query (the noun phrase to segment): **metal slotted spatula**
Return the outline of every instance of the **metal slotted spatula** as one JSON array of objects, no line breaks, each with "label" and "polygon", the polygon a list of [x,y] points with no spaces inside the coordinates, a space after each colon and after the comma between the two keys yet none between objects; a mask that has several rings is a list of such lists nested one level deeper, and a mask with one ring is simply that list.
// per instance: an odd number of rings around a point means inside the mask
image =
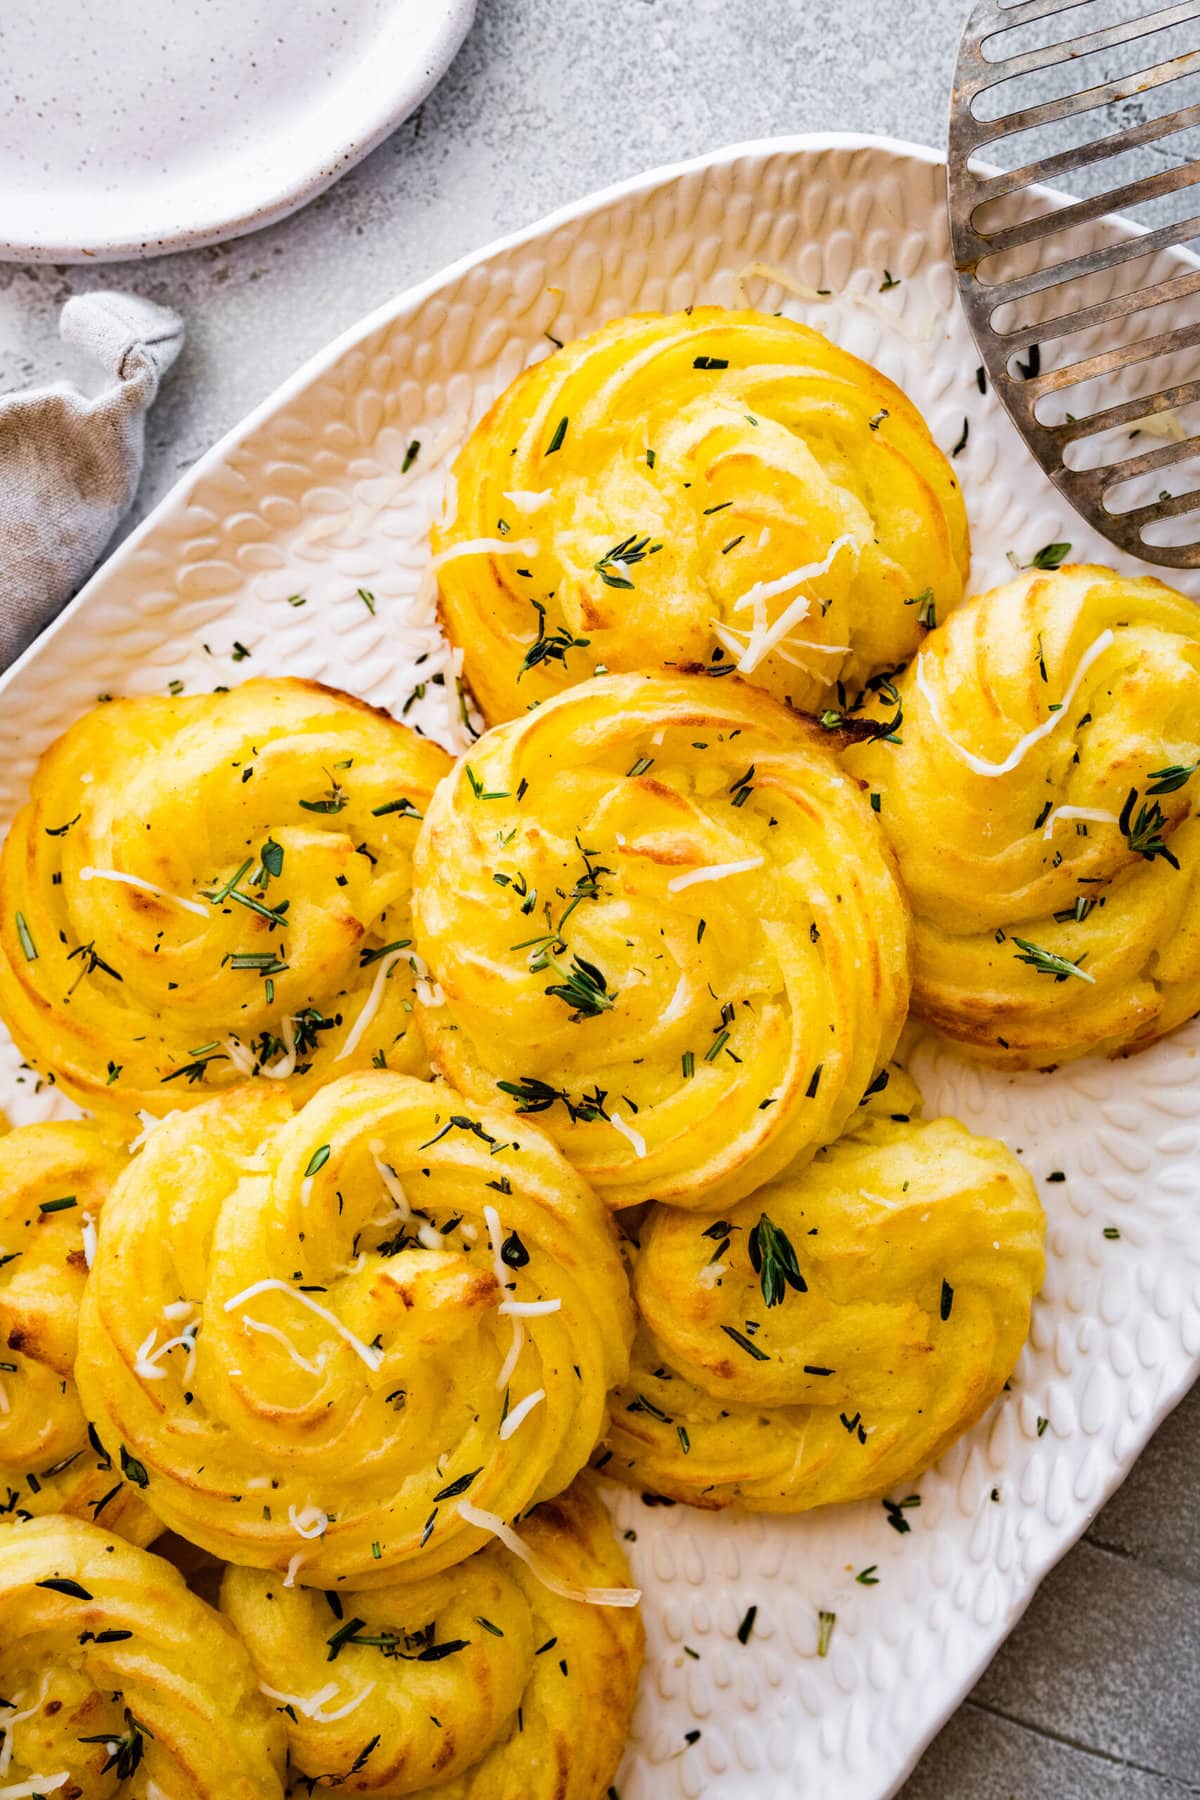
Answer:
[{"label": "metal slotted spatula", "polygon": [[[985,370],[1028,447],[1064,496],[1112,544],[1147,561],[1179,568],[1200,567],[1200,260],[1183,246],[1200,238],[1200,107],[1200,0],[1186,0],[1150,11],[1143,0],[980,0],[972,7],[956,70],[949,130],[949,213],[958,288]],[[1060,191],[1064,179],[1080,198]]]}]

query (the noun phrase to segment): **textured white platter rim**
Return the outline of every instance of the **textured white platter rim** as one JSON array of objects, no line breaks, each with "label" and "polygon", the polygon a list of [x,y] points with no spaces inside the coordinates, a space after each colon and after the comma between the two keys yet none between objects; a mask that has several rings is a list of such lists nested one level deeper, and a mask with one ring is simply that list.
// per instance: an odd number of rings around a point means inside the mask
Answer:
[{"label": "textured white platter rim", "polygon": [[[244,0],[205,0],[207,45],[219,53],[189,72],[153,41],[157,30],[173,25],[164,0],[155,0],[154,18],[137,16],[118,55],[110,36],[119,21],[87,0],[76,32],[45,31],[44,20],[28,20],[21,43],[46,59],[37,75],[39,102],[7,94],[13,141],[6,143],[0,120],[0,260],[46,262],[134,260],[223,241],[274,223],[318,195],[394,131],[441,79],[471,26],[477,0],[383,0],[375,23],[343,19],[341,33],[349,51],[350,27],[360,25],[358,53],[337,59],[328,43],[329,7],[303,0],[246,14]],[[55,166],[44,132],[64,133],[60,91],[73,70],[71,129],[81,154],[78,164]],[[191,129],[207,114],[206,141],[188,142],[177,126],[180,86],[205,92],[206,64],[224,59],[219,79],[207,81],[206,102],[198,111],[189,95]],[[231,55],[229,42],[252,14],[258,32]],[[286,31],[290,63],[277,55],[278,29]],[[296,59],[296,49],[316,37],[316,54]],[[23,25],[0,19],[0,41]],[[147,139],[160,147],[152,164],[143,154]],[[305,82],[296,94],[297,59]],[[8,91],[0,69],[0,101]]]},{"label": "textured white platter rim", "polygon": [[[315,675],[396,707],[412,688],[400,617],[418,610],[423,534],[457,438],[498,389],[545,346],[631,308],[734,301],[736,274],[755,258],[784,266],[807,285],[859,292],[868,302],[786,303],[907,386],[948,450],[970,417],[970,442],[959,460],[975,536],[974,588],[1005,578],[1009,548],[1027,558],[1045,542],[1069,537],[1076,554],[1125,566],[1070,513],[1026,454],[991,394],[981,398],[947,260],[941,157],[892,140],[827,133],[745,145],[623,184],[462,261],[370,316],[306,367],[197,465],[0,683],[0,828],[13,813],[43,745],[102,691],[162,692],[176,675],[196,690],[256,672]],[[910,1061],[932,1114],[945,1109],[1018,1147],[1036,1178],[1062,1170],[1064,1182],[1040,1186],[1049,1216],[1050,1271],[1011,1393],[921,1481],[908,1535],[896,1534],[875,1502],[784,1521],[647,1509],[636,1495],[609,1490],[646,1598],[649,1652],[631,1747],[617,1783],[621,1800],[708,1796],[716,1800],[876,1800],[893,1793],[1023,1611],[1042,1577],[1082,1532],[1200,1368],[1200,1032],[1195,1025],[1129,1063],[1084,1062],[1051,1076],[999,1077],[922,1041]],[[0,1099],[17,1122],[67,1109],[29,1081],[8,1044],[0,1046]],[[445,733],[451,710],[432,688],[409,716]],[[818,1608],[839,1615],[827,1657],[816,1655]],[[399,469],[412,436],[424,450],[407,479]],[[747,1646],[735,1634],[750,1604],[759,1612]],[[754,303],[779,306],[779,291],[751,287]],[[878,1586],[857,1585],[854,1572],[875,1564]],[[876,298],[884,267],[903,284]],[[235,642],[251,656],[231,670]]]}]

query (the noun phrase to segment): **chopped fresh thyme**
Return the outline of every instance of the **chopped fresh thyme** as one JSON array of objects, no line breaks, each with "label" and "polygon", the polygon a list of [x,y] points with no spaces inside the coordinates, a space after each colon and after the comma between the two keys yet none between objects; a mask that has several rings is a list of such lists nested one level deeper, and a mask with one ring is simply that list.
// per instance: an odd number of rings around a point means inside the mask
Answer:
[{"label": "chopped fresh thyme", "polygon": [[589,647],[590,639],[576,635],[565,626],[546,633],[546,607],[540,602],[532,598],[530,602],[538,614],[538,625],[537,636],[526,652],[518,672],[518,681],[526,671],[546,662],[557,660],[565,665],[568,652],[573,649]]},{"label": "chopped fresh thyme", "polygon": [[628,577],[626,570],[662,549],[662,543],[651,544],[649,534],[639,537],[634,532],[608,550],[594,565],[595,570],[607,586],[619,589],[633,589],[634,583]]},{"label": "chopped fresh thyme", "polygon": [[63,1577],[50,1577],[38,1581],[33,1585],[66,1596],[84,1601],[92,1601],[93,1594],[74,1579]]},{"label": "chopped fresh thyme", "polygon": [[1034,379],[1040,372],[1041,361],[1040,354],[1040,346],[1036,341],[1028,346],[1027,360],[1023,362],[1018,358],[1015,366],[1024,380]]},{"label": "chopped fresh thyme", "polygon": [[604,1106],[607,1094],[594,1085],[590,1094],[584,1093],[576,1100],[564,1089],[556,1088],[536,1077],[526,1076],[517,1082],[497,1081],[497,1087],[518,1102],[517,1112],[534,1114],[546,1111],[556,1104],[562,1104],[573,1122],[589,1122],[609,1118]]},{"label": "chopped fresh thyme", "polygon": [[801,1293],[807,1292],[807,1284],[799,1269],[794,1248],[786,1233],[764,1213],[749,1234],[748,1247],[750,1262],[759,1279],[764,1302],[769,1309],[783,1303],[789,1287]]},{"label": "chopped fresh thyme", "polygon": [[742,806],[749,797],[753,790],[752,782],[757,769],[752,763],[744,774],[736,779],[730,784],[729,791],[732,796],[732,804],[736,807]]},{"label": "chopped fresh thyme", "polygon": [[1162,830],[1168,822],[1158,802],[1142,803],[1135,817],[1134,810],[1139,798],[1136,788],[1130,788],[1119,818],[1119,827],[1131,851],[1150,862],[1161,856],[1176,871],[1181,865],[1162,837]]},{"label": "chopped fresh thyme", "polygon": [[574,1022],[597,1016],[613,1007],[617,994],[609,990],[606,977],[596,965],[574,953],[568,972],[549,955],[546,963],[564,978],[545,987],[546,994],[561,999],[573,1009],[571,1016]]},{"label": "chopped fresh thyme", "polygon": [[485,801],[499,800],[510,797],[508,792],[503,790],[487,790],[484,784],[476,774],[468,762],[464,768],[473,795],[476,800]]},{"label": "chopped fresh thyme", "polygon": [[143,1489],[149,1486],[149,1476],[144,1464],[129,1453],[123,1445],[120,1451],[120,1465],[122,1473],[126,1480]]},{"label": "chopped fresh thyme", "polygon": [[919,1507],[921,1503],[919,1495],[911,1494],[901,1501],[894,1501],[885,1497],[881,1503],[887,1516],[887,1521],[896,1532],[902,1535],[911,1531],[911,1525],[905,1514],[908,1509]]},{"label": "chopped fresh thyme", "polygon": [[817,1654],[821,1657],[827,1656],[836,1622],[837,1614],[822,1609],[818,1611],[818,1623]]},{"label": "chopped fresh thyme", "polygon": [[396,814],[419,821],[423,819],[423,815],[408,798],[398,798],[371,809],[373,817],[381,817]]},{"label": "chopped fresh thyme", "polygon": [[15,923],[20,946],[26,961],[31,962],[38,959],[38,951],[26,921],[22,913],[18,910],[15,915]]},{"label": "chopped fresh thyme", "polygon": [[770,1360],[767,1353],[757,1346],[745,1335],[734,1327],[723,1324],[719,1328],[755,1360],[764,1361]]},{"label": "chopped fresh thyme", "polygon": [[1074,961],[1044,949],[1025,939],[1014,936],[1012,942],[1019,947],[1015,959],[1031,966],[1040,973],[1052,975],[1057,982],[1061,982],[1073,976],[1093,984],[1095,978],[1079,966],[1084,958]]},{"label": "chopped fresh thyme", "polygon": [[467,1491],[480,1473],[482,1469],[477,1469],[461,1476],[435,1494],[433,1498],[435,1504],[455,1498]]},{"label": "chopped fresh thyme", "polygon": [[1060,568],[1073,547],[1070,542],[1054,542],[1042,547],[1026,566],[1044,571],[1052,571]]},{"label": "chopped fresh thyme", "polygon": [[1187,765],[1172,765],[1162,769],[1150,772],[1149,783],[1145,791],[1148,796],[1165,795],[1176,791],[1183,786],[1200,767],[1200,761]]},{"label": "chopped fresh thyme", "polygon": [[928,587],[919,594],[905,601],[905,606],[916,606],[920,609],[917,616],[918,622],[922,627],[932,630],[937,624],[936,604],[932,588]]},{"label": "chopped fresh thyme", "polygon": [[102,1775],[112,1770],[119,1781],[131,1780],[143,1759],[145,1738],[153,1739],[154,1734],[132,1714],[128,1706],[123,1711],[128,1731],[120,1736],[114,1736],[112,1732],[79,1738],[81,1743],[98,1743],[108,1746],[108,1758],[100,1771]]}]

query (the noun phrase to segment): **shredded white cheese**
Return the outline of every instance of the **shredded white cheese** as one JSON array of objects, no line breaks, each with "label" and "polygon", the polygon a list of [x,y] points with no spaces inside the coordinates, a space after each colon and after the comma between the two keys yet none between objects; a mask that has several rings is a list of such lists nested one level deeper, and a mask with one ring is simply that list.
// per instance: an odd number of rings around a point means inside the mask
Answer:
[{"label": "shredded white cheese", "polygon": [[98,1245],[98,1237],[96,1225],[91,1214],[86,1211],[82,1214],[82,1244],[86,1265],[89,1271],[93,1268],[95,1261]]},{"label": "shredded white cheese", "polygon": [[209,906],[171,893],[154,883],[139,877],[121,873],[117,871],[85,866],[79,870],[79,879],[85,881],[101,879],[124,885],[147,892],[207,919],[211,911]]},{"label": "shredded white cheese", "polygon": [[450,546],[430,559],[430,567],[435,571],[451,560],[478,554],[513,554],[531,556],[539,555],[539,546],[536,540],[498,537],[481,537]]},{"label": "shredded white cheese", "polygon": [[347,1328],[335,1314],[308,1294],[277,1278],[267,1278],[249,1286],[224,1303],[224,1312],[233,1311],[261,1293],[274,1291],[287,1294],[327,1322],[372,1371],[377,1371],[383,1362],[384,1352],[366,1344]]},{"label": "shredded white cheese", "polygon": [[994,762],[977,755],[950,737],[926,679],[923,654],[919,655],[916,662],[917,686],[928,707],[935,724],[953,753],[967,766],[980,775],[993,778],[1005,775],[1018,766],[1030,748],[1053,731],[1069,713],[1076,694],[1087,672],[1096,660],[1115,640],[1112,629],[1105,629],[1084,653],[1058,710],[1018,740],[1003,762]]},{"label": "shredded white cheese", "polygon": [[322,1537],[327,1529],[329,1522],[328,1515],[320,1508],[312,1504],[307,1505],[302,1509],[297,1509],[294,1504],[289,1504],[288,1511],[289,1522],[293,1530],[302,1538],[310,1540]]},{"label": "shredded white cheese", "polygon": [[1131,434],[1137,432],[1175,442],[1182,442],[1187,437],[1187,432],[1177,412],[1172,408],[1166,408],[1131,421],[1128,428]]},{"label": "shredded white cheese", "polygon": [[261,1693],[282,1705],[290,1707],[302,1716],[320,1724],[334,1723],[344,1718],[357,1709],[374,1690],[376,1685],[373,1681],[367,1683],[356,1696],[339,1708],[328,1710],[326,1704],[340,1692],[338,1682],[331,1682],[307,1699],[278,1691],[263,1683],[259,1684]]},{"label": "shredded white cheese", "polygon": [[760,867],[764,861],[764,857],[760,855],[722,864],[702,866],[671,878],[667,884],[668,892],[678,892],[696,884],[719,880]]},{"label": "shredded white cheese", "polygon": [[523,1398],[518,1404],[511,1409],[499,1428],[498,1435],[501,1440],[509,1439],[539,1403],[545,1399],[545,1390],[540,1388]]},{"label": "shredded white cheese", "polygon": [[[11,1405],[6,1387],[2,1381],[0,1381],[0,1415],[7,1415],[11,1413]],[[0,1722],[0,1728],[2,1728],[2,1722]]]},{"label": "shredded white cheese", "polygon": [[510,1299],[503,1300],[496,1310],[500,1315],[518,1318],[526,1318],[547,1316],[560,1310],[562,1304],[561,1297],[537,1301],[521,1301]]},{"label": "shredded white cheese", "polygon": [[315,1359],[310,1360],[300,1353],[286,1333],[267,1322],[261,1321],[243,1313],[242,1322],[244,1327],[274,1340],[284,1347],[296,1365],[306,1372],[315,1376],[323,1373],[326,1363],[326,1353],[322,1350]]},{"label": "shredded white cheese", "polygon": [[33,1796],[55,1792],[64,1786],[70,1778],[69,1771],[52,1775],[36,1775],[29,1779],[0,1789],[0,1800],[32,1800]]},{"label": "shredded white cheese", "polygon": [[142,1130],[132,1142],[129,1147],[131,1154],[139,1150],[158,1126],[164,1122],[164,1118],[173,1116],[170,1112],[163,1118],[159,1118],[145,1110],[140,1110],[137,1115],[139,1122],[142,1126]]},{"label": "shredded white cheese", "polygon": [[1048,816],[1042,833],[1043,839],[1049,840],[1053,835],[1058,820],[1076,820],[1101,823],[1120,824],[1118,815],[1106,809],[1075,806],[1070,804],[1055,807]]},{"label": "shredded white cheese", "polygon": [[626,1139],[633,1148],[635,1155],[638,1159],[644,1158],[647,1152],[646,1142],[644,1136],[624,1120],[618,1112],[614,1110],[610,1117],[610,1122],[620,1135]]},{"label": "shredded white cheese", "polygon": [[374,1019],[382,1001],[384,985],[396,965],[403,957],[403,951],[397,950],[380,960],[378,970],[370,991],[357,1017],[351,1027],[341,1050],[333,1060],[340,1061],[353,1054],[366,1031]]},{"label": "shredded white cheese", "polygon": [[[45,1697],[50,1678],[50,1670],[45,1670],[42,1675],[36,1695],[31,1706],[22,1711],[14,1711],[9,1714],[0,1715],[0,1727],[4,1734],[0,1749],[0,1777],[8,1774],[14,1752],[15,1726],[37,1715],[40,1710]],[[18,1698],[17,1705],[25,1697],[22,1693]]]},{"label": "shredded white cheese", "polygon": [[[487,1204],[483,1208],[495,1276],[502,1296],[506,1296],[510,1286],[509,1272],[502,1258],[503,1228],[495,1205]],[[496,1378],[495,1387],[498,1392],[508,1384],[518,1364],[525,1343],[525,1331],[520,1315],[513,1315],[513,1334],[508,1353]]]},{"label": "shredded white cheese", "polygon": [[554,498],[554,490],[504,490],[504,497],[521,510],[527,513],[541,509]]},{"label": "shredded white cheese", "polygon": [[289,1559],[283,1583],[284,1588],[294,1587],[297,1573],[307,1560],[303,1555],[298,1553]]},{"label": "shredded white cheese", "polygon": [[495,1386],[497,1391],[502,1390],[511,1380],[519,1363],[526,1339],[525,1329],[519,1317],[513,1319],[513,1334],[509,1351],[496,1378]]},{"label": "shredded white cheese", "polygon": [[226,1036],[220,1041],[234,1067],[244,1076],[252,1076],[254,1069],[254,1060],[250,1052],[234,1036]]},{"label": "shredded white cheese", "polygon": [[133,1366],[133,1372],[143,1380],[166,1379],[166,1370],[157,1365],[175,1348],[185,1348],[191,1356],[195,1345],[195,1332],[191,1331],[172,1337],[156,1348],[157,1328],[153,1328],[138,1348]]},{"label": "shredded white cheese", "polygon": [[844,534],[833,541],[825,557],[820,561],[799,567],[772,581],[756,583],[732,605],[735,612],[751,607],[754,620],[749,642],[738,663],[738,670],[743,673],[752,672],[776,646],[811,610],[812,600],[806,596],[796,596],[769,627],[766,621],[766,603],[827,572],[840,552],[848,547],[857,551],[857,542],[852,534]]},{"label": "shredded white cheese", "polygon": [[[710,628],[721,644],[737,660],[746,650],[750,637],[749,631],[740,631],[714,618],[709,621]],[[776,644],[773,654],[791,666],[801,670],[814,679],[827,686],[833,686],[836,677],[814,669],[781,644]],[[849,646],[827,646],[811,640],[792,638],[793,646],[817,651],[844,652]]]},{"label": "shredded white cheese", "polygon": [[490,1532],[539,1579],[548,1590],[565,1599],[586,1604],[617,1607],[634,1607],[641,1601],[641,1590],[636,1588],[578,1586],[559,1577],[546,1564],[499,1515],[478,1508],[461,1499],[457,1504],[457,1511],[464,1521],[478,1529]]},{"label": "shredded white cheese", "polygon": [[386,1147],[382,1140],[372,1140],[368,1146],[376,1169],[398,1213],[403,1218],[411,1217],[412,1209],[402,1184],[394,1169],[383,1159]]},{"label": "shredded white cheese", "polygon": [[295,1072],[296,1058],[295,1020],[288,1015],[281,1022],[281,1033],[285,1048],[285,1055],[274,1064],[268,1067],[260,1067],[259,1073],[267,1078],[280,1080],[289,1078]]}]

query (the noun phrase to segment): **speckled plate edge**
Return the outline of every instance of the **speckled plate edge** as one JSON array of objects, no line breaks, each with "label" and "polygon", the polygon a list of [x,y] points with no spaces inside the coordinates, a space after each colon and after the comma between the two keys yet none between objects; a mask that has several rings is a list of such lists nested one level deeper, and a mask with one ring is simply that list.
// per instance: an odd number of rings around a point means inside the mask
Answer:
[{"label": "speckled plate edge", "polygon": [[314,167],[302,133],[292,137],[299,153],[289,179],[256,193],[250,154],[244,184],[225,183],[225,193],[237,197],[236,210],[226,215],[218,208],[208,217],[180,224],[149,211],[137,234],[111,238],[84,238],[80,243],[66,243],[59,238],[11,239],[0,234],[0,261],[44,263],[98,263],[142,260],[176,251],[195,249],[243,236],[276,223],[317,197],[388,137],[426,98],[448,69],[472,25],[478,0],[431,0],[431,10],[442,16],[416,57],[397,66],[397,85],[373,112],[348,114],[345,140],[322,142],[320,160]]},{"label": "speckled plate edge", "polygon": [[[1041,1314],[1008,1398],[925,1479],[922,1523],[933,1547],[904,1564],[880,1519],[867,1508],[843,1508],[789,1523],[676,1513],[664,1531],[634,1496],[615,1495],[619,1523],[640,1532],[634,1569],[650,1590],[653,1683],[643,1696],[634,1748],[619,1781],[623,1800],[659,1800],[667,1794],[772,1800],[796,1793],[860,1800],[893,1793],[1027,1605],[1041,1578],[1078,1537],[1200,1367],[1200,1244],[1194,1227],[1200,1107],[1196,1059],[1200,1034],[1192,1028],[1128,1065],[1081,1064],[1052,1078],[996,1078],[926,1045],[914,1065],[931,1104],[1026,1145],[1039,1168],[1066,1168],[1070,1202],[1051,1223],[1059,1238]],[[26,768],[53,705],[33,666],[44,657],[50,683],[88,653],[80,614],[94,604],[98,625],[121,585],[143,589],[174,540],[212,520],[211,502],[242,482],[251,439],[260,455],[287,439],[288,409],[389,323],[417,318],[424,304],[519,250],[630,204],[632,211],[705,177],[735,190],[743,163],[747,185],[795,159],[817,171],[824,156],[893,158],[897,172],[936,171],[943,159],[923,147],[852,134],[826,134],[741,145],[621,184],[462,260],[374,313],[315,358],[207,455],[104,567],[54,626],[0,682],[0,699],[21,686],[26,728],[0,708],[0,740]],[[902,1577],[886,1612],[866,1625],[845,1611],[828,1664],[813,1662],[814,1593],[793,1594],[797,1565],[827,1565],[852,1526],[862,1563],[878,1558],[883,1575]],[[744,1677],[728,1742],[697,1767],[698,1745],[683,1751],[679,1717],[702,1721],[720,1742],[710,1696],[697,1690],[680,1644],[712,1637],[717,1690],[733,1685],[723,1670],[745,1595],[748,1562],[754,1597],[772,1602],[756,1629],[756,1668]],[[1094,1275],[1096,1217],[1116,1219],[1135,1249],[1140,1216],[1164,1195],[1181,1193],[1193,1204],[1168,1203],[1152,1246],[1163,1255],[1157,1266]],[[965,1513],[979,1527],[995,1521],[977,1507],[980,1480],[1020,1487],[1016,1535],[973,1530],[960,1564],[937,1523]],[[1023,452],[1005,421],[992,446],[1020,493],[1021,522],[1047,538],[1063,525],[1061,504],[1041,494],[1031,510]],[[685,1616],[673,1614],[673,1591],[710,1584],[717,1583]],[[1074,525],[1077,551],[1104,555],[1099,543]],[[1063,1310],[1081,1320],[1075,1342],[1064,1339]],[[846,1699],[855,1683],[865,1691],[866,1715]],[[148,606],[146,631],[157,642],[164,628]],[[1166,1118],[1168,1128],[1148,1150],[1141,1145]],[[992,563],[974,583],[1005,574]],[[1078,1293],[1055,1289],[1079,1275]],[[1037,1430],[1044,1406],[1050,1432]]]}]

